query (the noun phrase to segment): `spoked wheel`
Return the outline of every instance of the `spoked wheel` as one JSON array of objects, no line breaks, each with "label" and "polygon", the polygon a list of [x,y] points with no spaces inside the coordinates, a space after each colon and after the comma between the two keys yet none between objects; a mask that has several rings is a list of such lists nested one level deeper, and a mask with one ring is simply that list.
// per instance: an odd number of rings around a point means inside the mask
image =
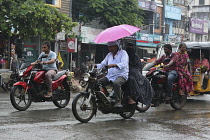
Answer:
[{"label": "spoked wheel", "polygon": [[[94,115],[95,113],[96,115],[96,107],[97,109],[95,101],[92,97],[88,103],[88,95],[85,95],[81,93],[77,95],[73,101],[72,105],[72,109],[74,117],[79,121],[84,123],[90,121]],[[91,96],[90,94],[89,96]]]},{"label": "spoked wheel", "polygon": [[187,96],[186,95],[182,96],[180,95],[177,97],[173,99],[175,100],[171,103],[170,104],[175,110],[179,110],[183,108],[185,105],[187,101]]},{"label": "spoked wheel", "polygon": [[136,110],[140,112],[144,112],[148,110],[150,107],[150,105],[146,105],[142,103],[138,102],[137,107],[136,105]]},{"label": "spoked wheel", "polygon": [[133,104],[135,105],[129,105],[131,106],[129,110],[131,111],[120,113],[120,116],[124,118],[124,119],[128,119],[132,117],[134,115],[135,111],[135,106],[137,105]]},{"label": "spoked wheel", "polygon": [[25,89],[21,86],[14,86],[11,91],[10,94],[10,100],[14,108],[21,111],[24,111],[29,108],[32,102],[32,97],[30,93],[30,92],[25,93]]},{"label": "spoked wheel", "polygon": [[[61,86],[57,87],[59,88],[54,91],[58,92],[57,95],[58,93],[61,98],[58,100],[53,100],[53,102],[55,106],[60,108],[64,108],[69,104],[70,98],[70,90],[68,84],[65,82],[63,82]],[[65,97],[67,98],[62,98],[62,96]]]}]

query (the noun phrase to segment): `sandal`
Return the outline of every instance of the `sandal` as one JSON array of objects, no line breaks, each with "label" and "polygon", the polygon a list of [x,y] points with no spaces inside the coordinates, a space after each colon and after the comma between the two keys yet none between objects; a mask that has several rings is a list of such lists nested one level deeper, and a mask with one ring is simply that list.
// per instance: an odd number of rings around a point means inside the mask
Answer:
[{"label": "sandal", "polygon": [[122,103],[117,103],[113,106],[116,107],[124,107],[120,104]]},{"label": "sandal", "polygon": [[48,94],[43,96],[46,98],[52,98],[52,92],[48,92]]}]

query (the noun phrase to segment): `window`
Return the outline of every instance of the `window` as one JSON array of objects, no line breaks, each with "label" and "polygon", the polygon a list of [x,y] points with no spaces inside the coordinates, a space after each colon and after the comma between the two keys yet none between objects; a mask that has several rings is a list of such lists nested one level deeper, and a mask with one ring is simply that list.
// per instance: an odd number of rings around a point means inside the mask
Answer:
[{"label": "window", "polygon": [[160,15],[161,14],[157,13],[155,15],[155,21],[154,19],[155,25],[155,29],[159,29],[160,27]]},{"label": "window", "polygon": [[205,4],[205,0],[199,0],[199,5],[204,5]]},{"label": "window", "polygon": [[59,7],[60,9],[61,5],[61,0],[42,0],[47,4],[48,4],[52,6]]}]

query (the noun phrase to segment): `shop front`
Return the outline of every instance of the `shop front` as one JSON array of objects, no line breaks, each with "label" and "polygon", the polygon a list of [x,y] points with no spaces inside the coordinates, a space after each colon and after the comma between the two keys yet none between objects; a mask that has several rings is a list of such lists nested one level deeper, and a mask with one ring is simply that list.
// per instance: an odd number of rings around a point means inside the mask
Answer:
[{"label": "shop front", "polygon": [[86,56],[87,56],[95,63],[100,63],[105,57],[108,52],[108,48],[107,48],[106,44],[95,44],[93,41],[100,32],[104,30],[104,29],[93,28],[91,27],[82,26],[81,29],[81,46],[81,50],[79,52],[80,54],[78,59],[80,60],[80,64],[86,61]]},{"label": "shop front", "polygon": [[160,41],[161,36],[160,35],[146,34],[138,32],[136,36],[136,43],[137,49],[137,53],[140,58],[146,57],[153,58],[155,55],[155,48]]}]

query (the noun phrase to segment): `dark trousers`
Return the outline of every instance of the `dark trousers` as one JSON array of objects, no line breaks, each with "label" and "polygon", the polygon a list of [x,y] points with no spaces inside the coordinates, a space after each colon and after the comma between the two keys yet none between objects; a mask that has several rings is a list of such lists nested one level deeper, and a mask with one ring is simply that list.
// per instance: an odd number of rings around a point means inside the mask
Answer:
[{"label": "dark trousers", "polygon": [[167,88],[167,92],[168,96],[173,96],[172,90],[173,86],[173,84],[177,78],[178,77],[178,73],[174,70],[167,72],[168,80],[168,84],[167,82],[168,87]]},{"label": "dark trousers", "polygon": [[[116,96],[116,100],[117,102],[120,101],[121,97],[121,93],[122,93],[121,87],[126,81],[126,79],[122,76],[118,76],[120,77],[117,77],[115,81],[113,83],[113,89]],[[104,78],[99,79],[99,84],[103,85],[104,86],[108,86],[106,85],[110,84],[110,82],[107,77],[102,77]]]}]

